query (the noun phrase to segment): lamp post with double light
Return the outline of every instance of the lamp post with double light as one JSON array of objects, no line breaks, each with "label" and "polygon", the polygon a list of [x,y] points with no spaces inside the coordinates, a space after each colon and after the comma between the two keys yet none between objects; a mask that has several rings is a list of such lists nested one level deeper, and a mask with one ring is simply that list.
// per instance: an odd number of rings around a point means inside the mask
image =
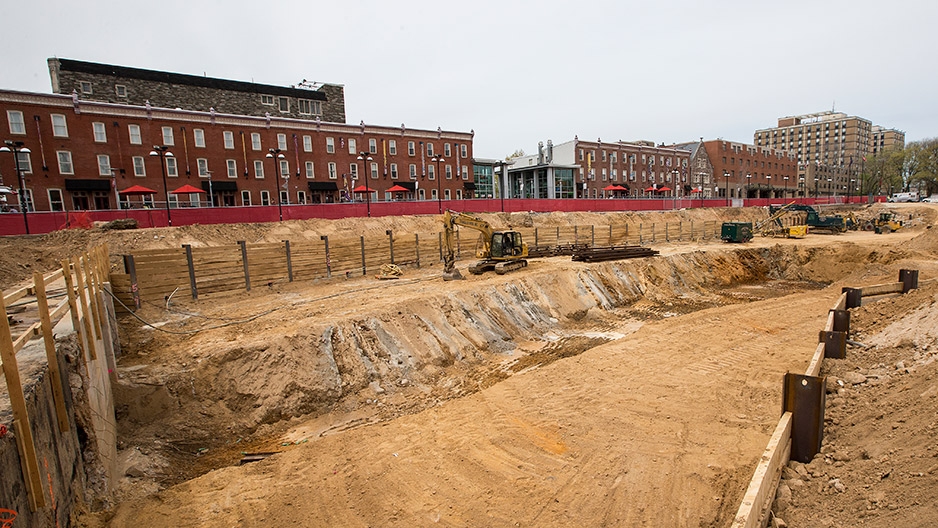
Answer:
[{"label": "lamp post with double light", "polygon": [[280,160],[286,159],[280,148],[268,148],[269,151],[266,157],[274,160],[274,172],[272,176],[272,180],[274,184],[274,195],[277,201],[279,216],[279,221],[283,221],[282,202],[280,198],[279,169]]},{"label": "lamp post with double light", "polygon": [[19,153],[29,154],[31,151],[20,141],[4,140],[4,147],[0,147],[0,152],[12,152],[14,156],[15,173],[16,173],[19,185],[19,189],[18,196],[23,217],[25,230],[25,234],[30,234],[28,220],[27,210],[29,205],[27,200],[25,186],[25,178],[20,168],[19,159]]},{"label": "lamp post with double light", "polygon": [[728,208],[730,205],[730,201],[729,182],[729,177],[730,175],[728,171],[724,170],[723,174],[725,179],[725,192],[726,196],[727,206]]},{"label": "lamp post with double light", "polygon": [[370,217],[370,197],[369,176],[367,173],[367,163],[373,161],[373,159],[369,153],[362,150],[358,155],[357,159],[362,161],[362,177],[365,183],[366,200],[367,216]]},{"label": "lamp post with double light", "polygon": [[747,180],[746,193],[746,199],[747,197],[748,199],[752,189],[751,186],[751,181],[752,175],[748,172],[746,176]]},{"label": "lamp post with double light", "polygon": [[440,164],[445,161],[442,155],[436,154],[431,157],[431,161],[436,163],[436,174],[438,191],[437,195],[438,199],[439,211],[442,215],[442,204],[441,183],[442,175],[440,172]]},{"label": "lamp post with double light", "polygon": [[784,198],[786,198],[787,200],[788,186],[789,176],[785,175],[787,176],[783,176],[784,183],[785,187],[785,194]]},{"label": "lamp post with double light", "polygon": [[174,157],[173,153],[169,151],[169,147],[165,145],[154,145],[149,155],[160,158],[161,170],[164,187],[165,210],[166,209],[168,225],[172,227],[170,204],[168,196],[168,187],[166,165],[166,158],[172,158]]}]

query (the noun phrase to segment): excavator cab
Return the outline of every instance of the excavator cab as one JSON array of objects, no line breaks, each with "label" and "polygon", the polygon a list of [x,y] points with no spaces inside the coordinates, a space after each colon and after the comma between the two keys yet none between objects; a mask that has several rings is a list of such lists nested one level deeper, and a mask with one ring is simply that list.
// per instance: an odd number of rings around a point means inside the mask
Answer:
[{"label": "excavator cab", "polygon": [[524,250],[521,233],[512,231],[506,232],[494,232],[492,236],[491,247],[491,258],[496,259],[500,259],[523,256]]}]

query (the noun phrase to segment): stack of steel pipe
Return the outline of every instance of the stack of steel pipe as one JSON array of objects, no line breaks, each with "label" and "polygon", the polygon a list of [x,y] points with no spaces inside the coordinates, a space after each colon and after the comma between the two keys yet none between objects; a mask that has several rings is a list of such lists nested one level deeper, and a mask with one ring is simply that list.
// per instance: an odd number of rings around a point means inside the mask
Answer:
[{"label": "stack of steel pipe", "polygon": [[659,251],[640,246],[613,246],[609,247],[596,247],[580,248],[573,252],[572,256],[572,260],[576,261],[591,262],[626,259],[633,258],[640,258],[658,255]]}]

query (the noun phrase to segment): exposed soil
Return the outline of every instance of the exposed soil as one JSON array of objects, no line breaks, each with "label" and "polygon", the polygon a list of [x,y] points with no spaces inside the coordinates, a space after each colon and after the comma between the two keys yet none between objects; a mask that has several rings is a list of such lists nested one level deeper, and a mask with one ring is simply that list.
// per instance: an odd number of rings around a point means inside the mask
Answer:
[{"label": "exposed soil", "polygon": [[[782,373],[804,371],[830,308],[843,287],[895,281],[899,268],[919,268],[921,280],[938,277],[937,207],[891,203],[889,207],[913,215],[909,228],[887,235],[860,232],[793,239],[757,238],[747,245],[693,242],[655,245],[659,258],[594,264],[577,263],[563,257],[534,260],[524,271],[443,283],[439,265],[407,270],[402,280],[385,282],[364,278],[307,284],[280,284],[266,291],[213,295],[196,302],[178,299],[170,307],[147,305],[137,315],[160,330],[128,317],[123,321],[117,392],[124,479],[115,510],[82,515],[84,526],[728,526],[779,415]],[[850,348],[848,359],[824,364],[831,378],[825,451],[810,465],[788,469],[776,513],[795,526],[928,525],[935,522],[936,468],[935,309],[938,287],[928,284],[914,293],[863,306],[853,312],[853,339],[870,346]],[[0,248],[0,270],[15,276],[22,263],[38,268],[102,239],[121,252],[186,243],[213,245],[237,240],[268,241],[346,231],[433,231],[433,217],[294,222],[268,226],[207,226],[126,232],[56,234]],[[582,213],[575,215],[489,215],[495,225],[604,225],[623,217]],[[713,210],[658,213],[675,219],[750,220],[765,212],[733,210],[725,219]],[[274,453],[263,461],[237,465],[244,453]],[[866,376],[863,382],[838,384],[854,372]]]}]

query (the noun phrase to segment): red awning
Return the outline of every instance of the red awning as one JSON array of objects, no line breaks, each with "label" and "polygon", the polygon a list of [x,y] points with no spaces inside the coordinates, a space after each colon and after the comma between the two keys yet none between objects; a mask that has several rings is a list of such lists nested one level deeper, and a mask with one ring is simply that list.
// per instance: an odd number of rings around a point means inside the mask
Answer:
[{"label": "red awning", "polygon": [[197,193],[202,194],[207,193],[201,189],[200,189],[188,184],[181,187],[170,192],[170,194],[192,194]]},{"label": "red awning", "polygon": [[362,193],[371,192],[375,191],[375,189],[367,188],[363,185],[357,186],[359,187],[354,188],[352,192],[357,193]]},{"label": "red awning", "polygon": [[158,191],[144,187],[140,185],[134,185],[126,189],[119,191],[119,194],[124,195],[143,195],[154,194]]},{"label": "red awning", "polygon": [[394,186],[388,189],[384,192],[410,192],[410,190],[406,188],[399,185],[394,185]]},{"label": "red awning", "polygon": [[657,192],[668,192],[672,190],[672,189],[666,186],[665,186],[657,189]]},{"label": "red awning", "polygon": [[657,189],[653,186],[647,187],[649,188],[644,189],[645,192],[655,192]]},{"label": "red awning", "polygon": [[694,189],[690,192],[693,193],[701,193],[704,192],[700,189]]},{"label": "red awning", "polygon": [[602,189],[605,191],[627,191],[627,189],[619,185],[610,185]]}]

